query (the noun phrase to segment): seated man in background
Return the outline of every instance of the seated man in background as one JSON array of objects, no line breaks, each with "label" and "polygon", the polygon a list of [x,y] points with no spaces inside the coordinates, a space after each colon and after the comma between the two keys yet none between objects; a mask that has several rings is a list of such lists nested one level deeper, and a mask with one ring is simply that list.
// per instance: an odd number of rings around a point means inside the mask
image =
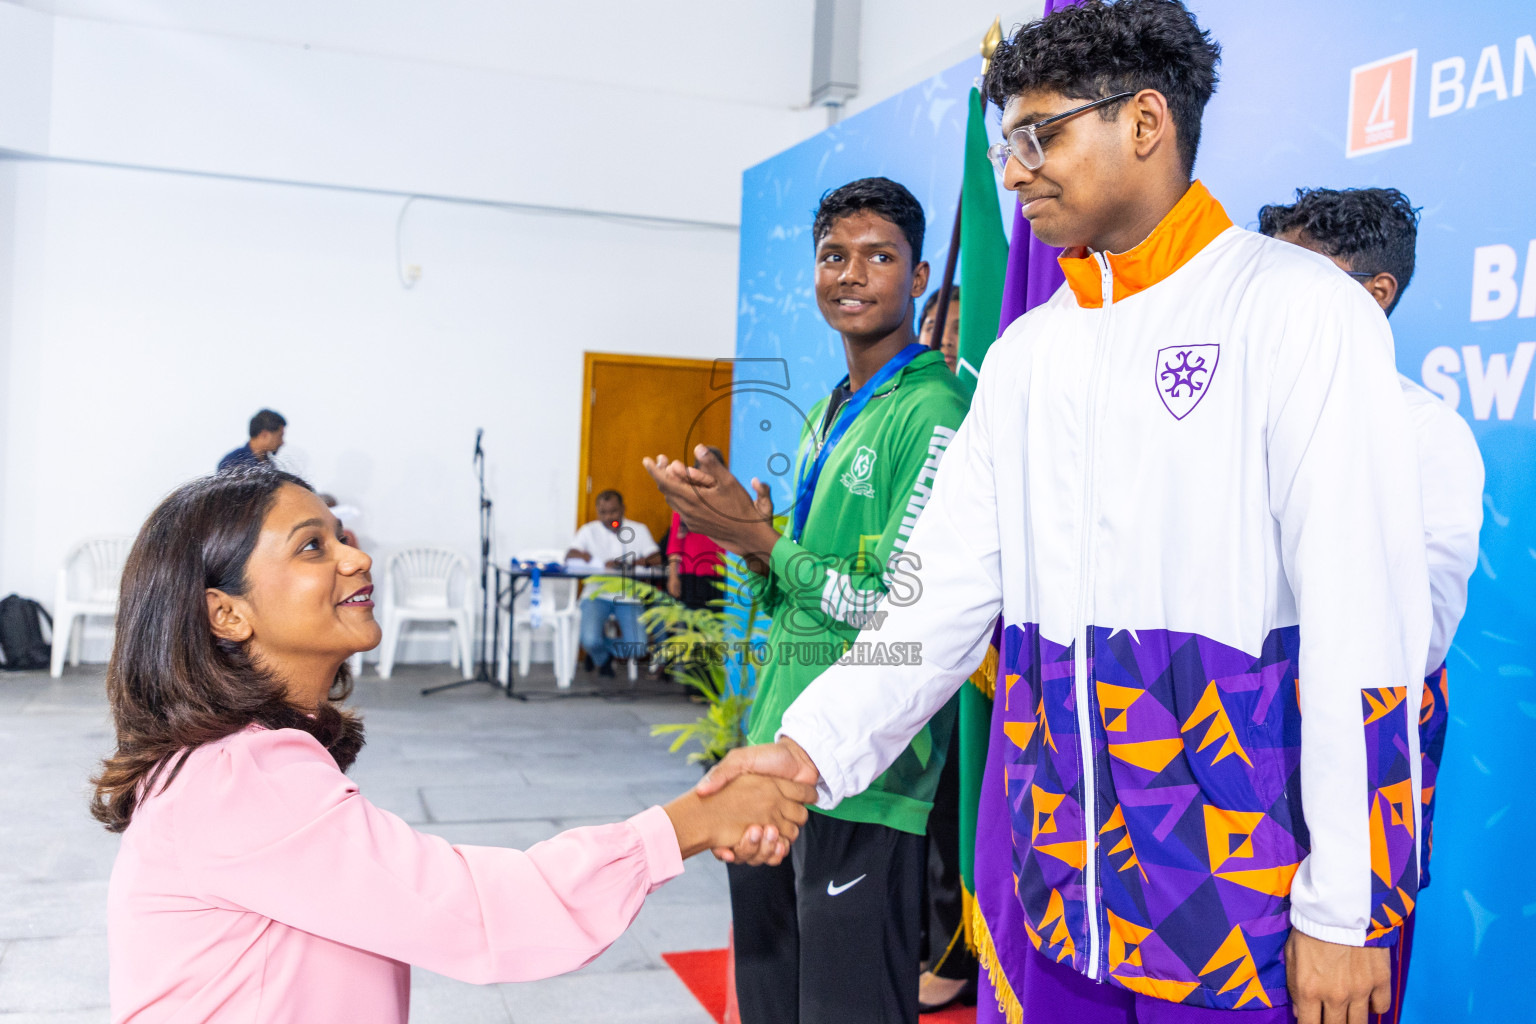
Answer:
[{"label": "seated man in background", "polygon": [[[667,591],[670,595],[692,609],[706,608],[709,602],[722,598],[722,574],[724,549],[711,538],[700,532],[690,530],[682,521],[679,513],[673,511],[667,543],[668,559]],[[722,465],[726,460],[720,449],[712,447],[708,449]]]},{"label": "seated man in background", "polygon": [[[1417,446],[1433,619],[1423,702],[1419,717],[1422,796],[1420,891],[1428,884],[1437,773],[1443,751],[1448,714],[1446,657],[1467,604],[1468,579],[1477,566],[1484,474],[1480,452],[1467,422],[1433,392],[1399,374]],[[1267,205],[1259,211],[1260,232],[1322,254],[1363,285],[1389,317],[1414,274],[1418,212],[1402,192],[1390,188],[1297,190],[1294,205]],[[1392,961],[1394,994],[1405,988],[1417,913],[1408,914]]]},{"label": "seated man in background", "polygon": [[[566,555],[567,561],[615,570],[627,570],[636,565],[656,566],[662,563],[660,550],[646,524],[626,519],[623,497],[617,490],[601,491],[596,500],[597,519],[584,525],[578,530]],[[601,676],[612,677],[614,673],[610,662],[613,657],[638,658],[645,653],[645,638],[640,622],[641,602],[634,596],[606,596],[584,596],[581,610],[580,643]],[[610,617],[617,621],[620,634],[619,643],[614,643],[606,636],[605,627]]]},{"label": "seated man in background", "polygon": [[936,320],[937,305],[940,292],[936,291],[924,304],[920,321],[919,343],[929,348],[937,348],[942,352],[946,365],[951,373],[955,373],[958,360],[960,287],[953,285],[946,315],[946,324],[942,339],[936,344],[933,337]]},{"label": "seated man in background", "polygon": [[219,473],[236,466],[260,465],[265,462],[283,446],[286,421],[279,413],[269,409],[262,409],[251,418],[249,425],[249,442],[233,450],[220,459],[217,469]]}]

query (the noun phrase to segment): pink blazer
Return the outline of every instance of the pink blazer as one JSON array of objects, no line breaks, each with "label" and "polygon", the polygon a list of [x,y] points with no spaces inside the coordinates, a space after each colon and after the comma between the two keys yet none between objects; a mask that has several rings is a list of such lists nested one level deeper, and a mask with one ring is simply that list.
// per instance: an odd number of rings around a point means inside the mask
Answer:
[{"label": "pink blazer", "polygon": [[195,750],[173,784],[142,802],[122,840],[108,890],[112,1022],[277,1022],[356,1021],[386,1024],[407,1021],[411,964],[475,984],[532,980],[574,970],[594,959],[630,925],[648,894],[683,870],[676,837],[666,813],[657,806],[614,825],[574,829],[525,851],[454,845],[418,831],[367,801],[315,738],[297,730],[252,728]]}]

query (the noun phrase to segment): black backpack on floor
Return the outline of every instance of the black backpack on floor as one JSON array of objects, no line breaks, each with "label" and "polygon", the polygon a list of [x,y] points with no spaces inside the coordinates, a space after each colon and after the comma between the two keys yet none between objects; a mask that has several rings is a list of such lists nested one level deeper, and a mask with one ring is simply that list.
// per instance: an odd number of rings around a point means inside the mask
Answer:
[{"label": "black backpack on floor", "polygon": [[9,670],[34,670],[50,667],[51,644],[43,638],[42,622],[46,621],[51,633],[52,621],[47,611],[38,602],[13,594],[0,601],[0,652],[4,658],[3,668]]}]

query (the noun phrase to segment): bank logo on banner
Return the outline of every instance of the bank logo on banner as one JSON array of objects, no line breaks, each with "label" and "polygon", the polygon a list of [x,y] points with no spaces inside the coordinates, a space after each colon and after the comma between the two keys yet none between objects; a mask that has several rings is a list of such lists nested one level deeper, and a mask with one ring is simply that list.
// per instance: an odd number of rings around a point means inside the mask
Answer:
[{"label": "bank logo on banner", "polygon": [[1351,72],[1348,125],[1346,139],[1346,157],[1354,157],[1408,144],[1412,141],[1414,89],[1417,49],[1353,68]]}]

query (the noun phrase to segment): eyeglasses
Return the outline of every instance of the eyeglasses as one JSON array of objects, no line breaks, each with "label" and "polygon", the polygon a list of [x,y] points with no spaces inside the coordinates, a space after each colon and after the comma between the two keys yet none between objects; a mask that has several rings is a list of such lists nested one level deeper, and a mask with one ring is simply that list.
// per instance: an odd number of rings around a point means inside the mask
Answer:
[{"label": "eyeglasses", "polygon": [[1372,280],[1376,277],[1378,272],[1363,272],[1345,271],[1346,275],[1359,281],[1364,282]]},{"label": "eyeglasses", "polygon": [[1124,91],[1091,102],[1034,123],[1018,127],[1009,133],[1006,141],[998,143],[989,148],[988,155],[1000,173],[1005,173],[1009,157],[1016,159],[1026,168],[1033,171],[1042,167],[1045,160],[1044,147],[1038,135],[1039,130],[1101,106],[1135,96],[1135,91]]}]

